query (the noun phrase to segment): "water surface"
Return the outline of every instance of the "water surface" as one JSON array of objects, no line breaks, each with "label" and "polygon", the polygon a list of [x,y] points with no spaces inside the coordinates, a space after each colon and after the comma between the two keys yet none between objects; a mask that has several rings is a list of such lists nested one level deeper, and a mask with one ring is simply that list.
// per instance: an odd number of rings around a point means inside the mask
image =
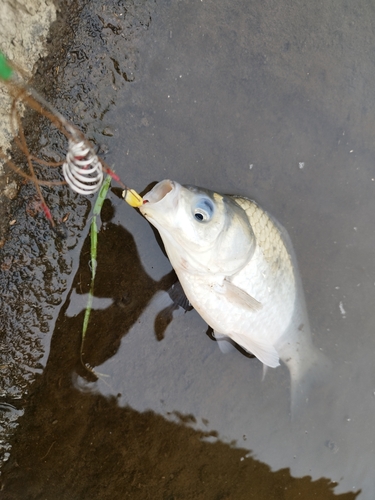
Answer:
[{"label": "water surface", "polygon": [[[143,4],[150,16],[140,16],[136,63],[129,71],[119,38],[109,59],[103,55],[113,78],[95,79],[91,110],[82,108],[88,135],[106,147],[106,160],[128,184],[141,191],[152,182],[169,178],[223,192],[253,197],[288,229],[297,254],[315,343],[332,361],[334,373],[323,389],[313,394],[306,412],[290,421],[289,374],[285,367],[269,370],[263,383],[261,363],[234,350],[224,356],[206,333],[207,326],[194,311],[176,315],[163,335],[155,335],[154,324],[174,275],[149,224],[112,191],[106,206],[99,242],[97,298],[85,346],[85,359],[99,375],[98,381],[79,364],[80,330],[83,318],[81,295],[87,294],[90,278],[88,241],[84,243],[79,266],[54,331],[49,358],[23,420],[13,461],[8,468],[8,492],[23,477],[30,492],[24,498],[39,498],[54,491],[58,498],[157,498],[256,498],[333,497],[371,499],[375,488],[374,463],[375,390],[373,360],[375,318],[373,312],[375,288],[373,212],[375,188],[372,85],[375,75],[373,48],[373,7],[365,1],[358,3],[259,2],[216,0]],[[31,449],[38,449],[39,481],[32,476]],[[116,91],[110,98],[106,92],[109,82]]]}]

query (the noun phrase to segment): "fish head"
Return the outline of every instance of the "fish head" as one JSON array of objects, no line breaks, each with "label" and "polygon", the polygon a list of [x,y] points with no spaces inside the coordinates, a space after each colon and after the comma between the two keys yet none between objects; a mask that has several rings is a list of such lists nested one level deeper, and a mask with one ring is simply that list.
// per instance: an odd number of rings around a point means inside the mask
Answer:
[{"label": "fish head", "polygon": [[185,269],[197,273],[211,273],[229,276],[239,271],[250,259],[255,249],[255,237],[245,211],[229,196],[224,196],[209,190],[188,185],[184,187],[175,181],[165,180],[155,185],[153,189],[144,196],[144,204],[140,207],[140,211],[146,218],[159,232],[168,255],[174,268],[178,272],[178,267],[182,265]]}]

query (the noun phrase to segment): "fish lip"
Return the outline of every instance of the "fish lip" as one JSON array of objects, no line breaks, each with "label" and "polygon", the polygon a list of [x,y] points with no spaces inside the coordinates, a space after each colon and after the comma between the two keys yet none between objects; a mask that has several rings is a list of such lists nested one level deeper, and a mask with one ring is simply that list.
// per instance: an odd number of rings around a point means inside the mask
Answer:
[{"label": "fish lip", "polygon": [[176,189],[176,183],[173,181],[168,179],[162,181],[157,184],[143,197],[144,203],[151,204],[155,205],[160,202],[171,192]]}]

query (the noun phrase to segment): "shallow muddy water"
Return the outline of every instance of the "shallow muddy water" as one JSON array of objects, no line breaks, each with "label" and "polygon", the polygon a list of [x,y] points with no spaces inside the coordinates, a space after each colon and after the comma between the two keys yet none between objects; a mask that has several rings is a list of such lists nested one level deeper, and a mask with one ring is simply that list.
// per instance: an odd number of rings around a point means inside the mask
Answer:
[{"label": "shallow muddy water", "polygon": [[[71,260],[65,275],[64,303],[50,320],[51,347],[47,338],[35,381],[20,415],[3,474],[3,498],[143,498],[178,499],[345,498],[372,499],[375,488],[375,385],[373,360],[375,279],[373,215],[375,211],[374,124],[374,8],[368,2],[352,3],[265,2],[193,0],[138,4],[118,2],[103,14],[98,1],[82,12],[79,36],[63,70],[70,81],[82,80],[66,91],[73,98],[72,117],[83,119],[87,133],[105,152],[105,158],[127,184],[142,192],[150,183],[166,178],[255,199],[284,225],[293,241],[303,281],[314,343],[332,360],[332,376],[321,389],[314,392],[305,411],[295,419],[290,418],[290,382],[287,368],[270,369],[262,382],[262,363],[235,350],[224,355],[207,334],[207,326],[195,311],[177,313],[164,332],[158,314],[167,304],[167,292],[175,277],[150,225],[112,189],[104,208],[98,246],[98,269],[94,306],[84,350],[85,361],[99,374],[97,381],[79,362],[80,335],[90,278],[88,232],[84,203],[79,212],[84,228],[76,221],[75,243],[63,248]],[[97,42],[83,47],[85,33],[94,40],[98,29]],[[130,28],[126,21],[128,12],[135,13]],[[82,73],[92,59],[96,61],[90,72]],[[116,42],[105,44],[107,30]]]}]

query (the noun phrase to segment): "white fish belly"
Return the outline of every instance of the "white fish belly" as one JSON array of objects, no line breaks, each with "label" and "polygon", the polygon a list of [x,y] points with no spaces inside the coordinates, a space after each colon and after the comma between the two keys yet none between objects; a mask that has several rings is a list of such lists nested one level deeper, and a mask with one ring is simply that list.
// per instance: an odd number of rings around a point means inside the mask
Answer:
[{"label": "white fish belly", "polygon": [[232,279],[232,283],[249,294],[262,305],[258,310],[252,310],[239,303],[235,303],[228,298],[225,293],[220,293],[222,278],[214,279],[193,275],[176,270],[185,292],[193,306],[206,322],[218,333],[224,334],[236,341],[235,333],[255,340],[266,341],[274,345],[288,328],[293,314],[295,302],[295,292],[294,281],[289,279],[290,275],[285,275],[282,270],[275,275],[271,273],[268,265],[260,255],[260,251],[256,250],[251,262]]}]

